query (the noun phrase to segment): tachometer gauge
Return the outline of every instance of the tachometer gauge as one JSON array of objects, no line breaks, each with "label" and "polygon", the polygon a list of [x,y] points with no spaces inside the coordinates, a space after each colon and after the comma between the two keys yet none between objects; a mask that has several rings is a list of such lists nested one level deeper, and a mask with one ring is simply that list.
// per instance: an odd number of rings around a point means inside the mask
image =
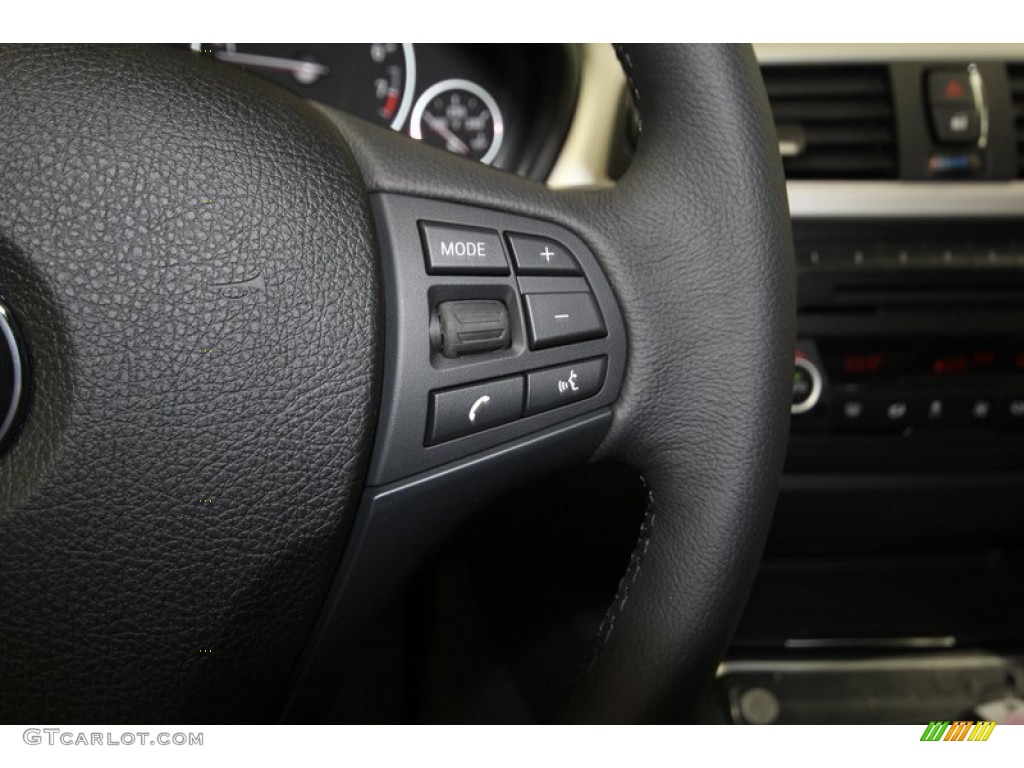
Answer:
[{"label": "tachometer gauge", "polygon": [[374,43],[370,45],[369,56],[377,72],[373,84],[378,114],[393,130],[401,130],[409,113],[415,88],[416,66],[412,44]]},{"label": "tachometer gauge", "polygon": [[462,79],[450,79],[438,83],[425,90],[413,108],[410,126],[410,136],[446,149],[451,152],[476,159],[485,164],[493,162],[501,147],[504,128],[502,114],[493,96],[475,82]]}]

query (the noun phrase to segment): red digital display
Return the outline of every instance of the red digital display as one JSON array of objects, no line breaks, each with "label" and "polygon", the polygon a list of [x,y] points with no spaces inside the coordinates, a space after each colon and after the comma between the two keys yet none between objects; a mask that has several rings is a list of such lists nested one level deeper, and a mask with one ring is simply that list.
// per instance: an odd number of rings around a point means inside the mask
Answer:
[{"label": "red digital display", "polygon": [[852,382],[887,380],[910,380],[934,378],[979,379],[1003,375],[1024,376],[1024,349],[1017,338],[1005,344],[993,344],[989,341],[968,339],[939,344],[924,339],[919,343],[874,343],[854,346],[843,341],[818,342],[827,373],[837,381],[848,380]]},{"label": "red digital display", "polygon": [[882,354],[872,353],[867,354],[846,354],[843,359],[843,369],[845,373],[863,375],[877,373],[881,367],[883,359]]},{"label": "red digital display", "polygon": [[967,355],[958,355],[956,356],[944,357],[933,360],[932,367],[932,372],[936,374],[942,374],[963,373],[967,371],[969,367],[969,361]]}]

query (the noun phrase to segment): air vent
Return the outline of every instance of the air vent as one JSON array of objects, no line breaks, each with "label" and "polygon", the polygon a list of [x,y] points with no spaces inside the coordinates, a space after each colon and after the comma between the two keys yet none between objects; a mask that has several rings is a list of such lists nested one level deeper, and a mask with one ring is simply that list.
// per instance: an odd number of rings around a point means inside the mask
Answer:
[{"label": "air vent", "polygon": [[1024,179],[1024,63],[1008,65],[1008,72],[1014,116],[1017,153],[1017,176]]},{"label": "air vent", "polygon": [[765,66],[763,74],[777,130],[787,178],[893,178],[899,173],[892,103],[888,71],[885,66]]}]

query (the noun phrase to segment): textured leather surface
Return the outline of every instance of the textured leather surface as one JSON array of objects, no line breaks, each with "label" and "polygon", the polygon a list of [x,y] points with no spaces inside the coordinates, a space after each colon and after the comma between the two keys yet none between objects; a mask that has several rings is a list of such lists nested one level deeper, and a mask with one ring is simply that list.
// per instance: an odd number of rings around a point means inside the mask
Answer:
[{"label": "textured leather surface", "polygon": [[597,652],[564,716],[583,721],[684,721],[712,675],[733,630],[751,586],[769,524],[788,431],[794,336],[793,258],[783,176],[768,105],[752,50],[742,46],[627,46],[621,50],[638,101],[643,125],[638,153],[627,174],[613,190],[561,193],[423,148],[410,148],[399,138],[338,115],[333,118],[347,136],[371,190],[408,193],[503,209],[557,222],[576,230],[603,262],[624,311],[630,342],[628,377],[602,455],[624,459],[644,473],[651,501],[632,562],[604,625]]},{"label": "textured leather surface", "polygon": [[378,277],[366,195],[352,157],[327,122],[303,103],[225,67],[165,49],[13,48],[0,53],[0,290],[13,308],[31,347],[35,387],[26,429],[0,463],[0,722],[182,722],[266,720],[309,631],[347,534],[349,518],[365,472],[380,368]]}]

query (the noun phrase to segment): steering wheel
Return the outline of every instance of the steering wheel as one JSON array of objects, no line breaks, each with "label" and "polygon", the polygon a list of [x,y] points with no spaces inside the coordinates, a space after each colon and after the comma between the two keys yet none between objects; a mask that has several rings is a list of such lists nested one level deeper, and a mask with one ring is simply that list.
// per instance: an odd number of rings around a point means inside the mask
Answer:
[{"label": "steering wheel", "polygon": [[[20,430],[0,458],[0,715],[4,721],[111,722],[303,720],[321,682],[388,592],[475,504],[537,473],[596,457],[621,459],[643,474],[650,500],[633,557],[601,630],[596,653],[561,717],[581,721],[659,721],[684,719],[715,671],[749,591],[771,516],[787,435],[794,337],[793,261],[781,160],[757,64],[748,47],[620,46],[619,50],[643,122],[639,148],[628,171],[613,189],[559,191],[464,160],[306,102],[241,72],[170,49],[113,47],[5,48],[0,54],[0,292],[26,361]],[[552,269],[530,247],[563,250]],[[443,346],[484,339],[483,355]]]}]

